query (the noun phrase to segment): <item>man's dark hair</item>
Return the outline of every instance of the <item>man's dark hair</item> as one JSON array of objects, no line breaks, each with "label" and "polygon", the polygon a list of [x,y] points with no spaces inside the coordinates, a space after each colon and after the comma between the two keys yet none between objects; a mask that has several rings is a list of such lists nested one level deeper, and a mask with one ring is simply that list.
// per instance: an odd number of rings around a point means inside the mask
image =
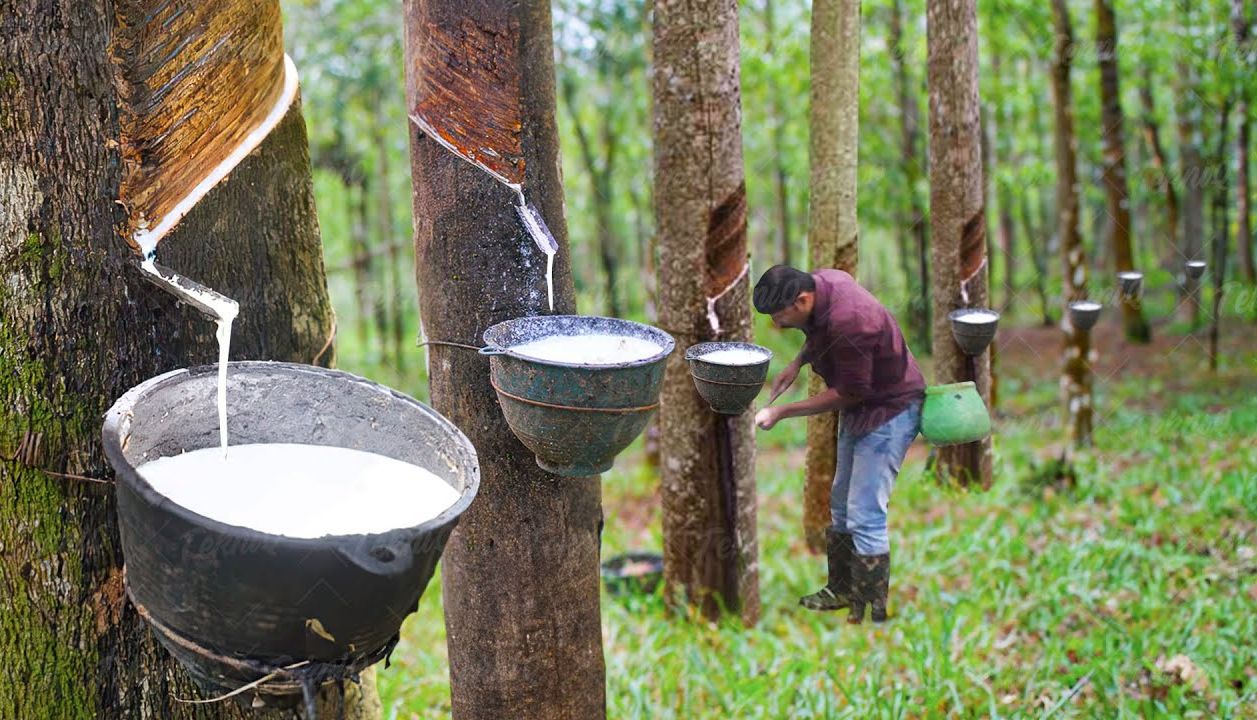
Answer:
[{"label": "man's dark hair", "polygon": [[778,264],[770,268],[762,274],[753,291],[753,305],[760,314],[773,314],[793,304],[801,293],[807,291],[815,292],[815,281],[811,274],[787,265]]}]

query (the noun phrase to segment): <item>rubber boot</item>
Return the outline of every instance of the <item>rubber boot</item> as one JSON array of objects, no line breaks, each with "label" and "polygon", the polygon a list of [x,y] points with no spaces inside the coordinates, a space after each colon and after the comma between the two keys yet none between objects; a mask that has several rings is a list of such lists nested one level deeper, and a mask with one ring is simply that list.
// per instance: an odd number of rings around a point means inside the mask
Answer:
[{"label": "rubber boot", "polygon": [[817,611],[835,611],[849,607],[851,602],[852,559],[856,556],[851,534],[841,533],[832,527],[826,529],[826,542],[828,569],[828,584],[818,592],[802,597],[799,602],[803,607]]},{"label": "rubber boot", "polygon": [[854,555],[852,566],[851,597],[851,611],[847,621],[852,624],[860,624],[863,620],[866,605],[871,606],[871,618],[876,623],[884,622],[887,618],[886,604],[889,586],[890,554],[868,556]]}]

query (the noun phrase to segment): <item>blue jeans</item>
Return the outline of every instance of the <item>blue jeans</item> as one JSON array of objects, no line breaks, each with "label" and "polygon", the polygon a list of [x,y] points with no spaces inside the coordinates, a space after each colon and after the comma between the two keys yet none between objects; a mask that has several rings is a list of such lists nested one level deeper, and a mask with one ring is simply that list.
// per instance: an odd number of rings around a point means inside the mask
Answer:
[{"label": "blue jeans", "polygon": [[919,431],[922,401],[917,401],[899,414],[875,429],[861,436],[855,436],[840,428],[837,440],[837,468],[831,491],[831,525],[841,533],[851,533],[858,555],[879,555],[889,553],[887,511],[889,496],[907,450]]}]

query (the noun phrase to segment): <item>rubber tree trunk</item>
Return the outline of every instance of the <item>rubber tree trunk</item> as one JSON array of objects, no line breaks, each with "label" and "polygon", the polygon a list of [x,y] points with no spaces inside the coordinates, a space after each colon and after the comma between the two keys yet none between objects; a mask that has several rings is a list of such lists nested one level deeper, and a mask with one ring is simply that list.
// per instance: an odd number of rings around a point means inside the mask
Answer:
[{"label": "rubber tree trunk", "polygon": [[[117,202],[122,181],[119,113],[110,46],[126,27],[97,3],[4,2],[0,6],[6,29],[0,36],[0,201],[0,429],[0,582],[5,613],[0,630],[0,718],[276,718],[291,714],[249,712],[230,702],[196,706],[174,700],[203,697],[143,625],[123,593],[121,554],[112,485],[62,477],[111,478],[100,448],[100,417],[117,396],[148,377],[176,368],[215,361],[214,325],[142,279],[133,252],[118,230],[129,225],[126,209]],[[311,186],[305,125],[296,103],[279,125],[161,244],[161,262],[240,301],[242,311],[233,335],[232,358],[310,362],[325,351],[332,325]],[[349,717],[363,717],[379,704],[354,702]]]},{"label": "rubber tree trunk", "polygon": [[908,199],[908,215],[903,219],[904,229],[912,234],[916,277],[907,281],[910,295],[908,324],[914,343],[921,348],[930,346],[930,300],[928,254],[928,225],[926,221],[924,205],[917,189],[923,174],[920,149],[919,110],[915,85],[911,82],[904,58],[908,52],[903,39],[903,12],[901,0],[893,0],[890,21],[891,62],[900,113],[900,156]]},{"label": "rubber tree trunk", "polygon": [[[1055,115],[1055,143],[1057,178],[1057,192],[1064,299],[1066,303],[1087,298],[1087,263],[1079,229],[1079,205],[1072,93],[1070,83],[1074,37],[1066,0],[1053,0],[1052,5],[1056,35],[1052,80],[1053,100]],[[1064,334],[1064,365],[1060,384],[1070,449],[1090,445],[1092,428],[1092,356],[1088,331],[1080,330],[1071,325],[1069,312],[1064,310],[1061,323]]]},{"label": "rubber tree trunk", "polygon": [[[659,248],[659,314],[661,325],[676,337],[676,351],[668,360],[660,415],[665,578],[670,598],[679,602],[681,593],[710,619],[725,611],[739,615],[747,625],[756,622],[759,612],[752,414],[718,418],[698,396],[684,360],[685,348],[699,341],[751,339],[746,229],[746,205],[740,115],[738,8],[735,0],[658,0],[653,13],[655,193]],[[717,328],[708,319],[709,302],[718,297],[713,307]]]},{"label": "rubber tree trunk", "polygon": [[[543,471],[507,426],[489,382],[487,359],[468,349],[433,344],[430,348],[430,395],[433,406],[464,431],[477,449],[481,474],[479,495],[454,532],[444,555],[442,580],[454,718],[536,718],[581,720],[605,717],[605,690],[599,607],[599,537],[601,517],[599,477],[560,479]],[[560,246],[555,265],[555,312],[571,314],[575,309],[559,163],[549,0],[513,4],[456,0],[407,0],[403,6],[408,107],[439,124],[456,117],[463,122],[439,126],[463,152],[488,148],[499,172],[522,183],[527,199],[538,208]],[[516,218],[513,191],[412,126],[411,143],[417,279],[422,322],[428,340],[481,345],[483,331],[498,321],[547,313],[546,260]]]},{"label": "rubber tree trunk", "polygon": [[[959,349],[951,335],[948,313],[960,307],[983,307],[987,305],[985,186],[982,169],[976,9],[974,0],[929,0],[927,4],[927,29],[930,147],[931,231],[933,290],[933,352],[936,383],[974,381],[984,402],[990,403],[990,352],[971,358]],[[987,488],[991,481],[991,442],[989,438],[980,442],[940,448],[936,457],[936,471],[940,478]]]},{"label": "rubber tree trunk", "polygon": [[[857,187],[858,148],[860,5],[859,0],[818,0],[812,5],[811,55],[809,255],[812,269],[837,268],[856,276],[858,260]],[[807,448],[805,466],[804,525],[807,546],[817,553],[825,548],[825,531],[831,520],[829,502],[836,466],[838,412],[807,417]],[[820,375],[809,373],[809,394],[814,395],[826,389]]]},{"label": "rubber tree trunk", "polygon": [[[1237,252],[1240,270],[1249,285],[1257,281],[1257,269],[1254,264],[1251,212],[1250,166],[1249,151],[1250,147],[1251,115],[1250,109],[1251,93],[1246,83],[1241,82],[1237,90],[1237,109],[1236,170]],[[1241,57],[1245,58],[1243,69],[1251,73],[1255,64],[1246,58],[1251,50],[1251,18],[1245,11],[1245,0],[1231,0],[1231,21],[1237,47],[1243,51]]]},{"label": "rubber tree trunk", "polygon": [[[1109,236],[1108,244],[1113,262],[1113,270],[1117,272],[1135,270],[1131,238],[1131,217],[1124,146],[1123,116],[1119,84],[1118,63],[1118,38],[1112,0],[1095,0],[1097,53],[1100,77],[1101,114],[1104,155],[1102,180],[1106,192]],[[1141,303],[1134,296],[1122,296],[1123,329],[1127,340],[1145,344],[1151,340],[1151,329],[1143,315]]]}]

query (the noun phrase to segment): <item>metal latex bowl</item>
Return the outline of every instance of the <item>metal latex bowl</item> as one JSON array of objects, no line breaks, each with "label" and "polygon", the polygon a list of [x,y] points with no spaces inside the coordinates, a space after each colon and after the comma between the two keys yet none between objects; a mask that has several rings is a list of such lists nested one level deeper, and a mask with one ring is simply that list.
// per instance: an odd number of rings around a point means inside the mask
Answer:
[{"label": "metal latex bowl", "polygon": [[[981,355],[990,344],[996,335],[1000,314],[987,308],[965,308],[952,311],[948,315],[954,340],[963,352],[971,356]],[[988,316],[983,322],[962,321],[957,319],[967,314],[980,312]]]},{"label": "metal latex bowl", "polygon": [[[715,413],[729,415],[738,415],[749,408],[765,382],[773,354],[769,349],[754,344],[741,342],[708,342],[694,345],[686,350],[685,356],[697,390]],[[744,365],[730,365],[705,361],[702,357],[723,350],[745,350],[762,355],[761,361]]]},{"label": "metal latex bowl", "polygon": [[164,642],[203,685],[232,689],[250,681],[237,666],[204,661],[205,653],[249,661],[248,665],[287,665],[298,659],[357,668],[394,643],[403,619],[416,609],[455,523],[476,496],[480,475],[474,447],[456,427],[430,407],[390,389],[345,372],[289,363],[231,362],[228,371],[229,430],[232,443],[297,443],[343,447],[375,453],[426,468],[459,492],[460,498],[440,515],[421,524],[380,533],[293,538],[222,523],[180,506],[156,491],[136,469],[151,460],[218,445],[217,367],[209,366],[178,370],[148,380],[125,393],[106,414],[102,433],[105,453],[116,474],[117,509],[125,564],[127,593]]},{"label": "metal latex bowl", "polygon": [[[536,316],[505,321],[488,328],[483,335],[486,346],[481,352],[490,356],[490,379],[509,427],[519,440],[535,454],[539,467],[561,476],[580,477],[600,474],[610,469],[616,456],[639,435],[658,406],[666,361],[675,348],[674,338],[661,330],[639,323],[612,318],[588,316]],[[543,360],[516,353],[510,348],[553,335],[609,334],[639,338],[655,344],[660,350],[648,358],[615,364],[582,364]]]}]

